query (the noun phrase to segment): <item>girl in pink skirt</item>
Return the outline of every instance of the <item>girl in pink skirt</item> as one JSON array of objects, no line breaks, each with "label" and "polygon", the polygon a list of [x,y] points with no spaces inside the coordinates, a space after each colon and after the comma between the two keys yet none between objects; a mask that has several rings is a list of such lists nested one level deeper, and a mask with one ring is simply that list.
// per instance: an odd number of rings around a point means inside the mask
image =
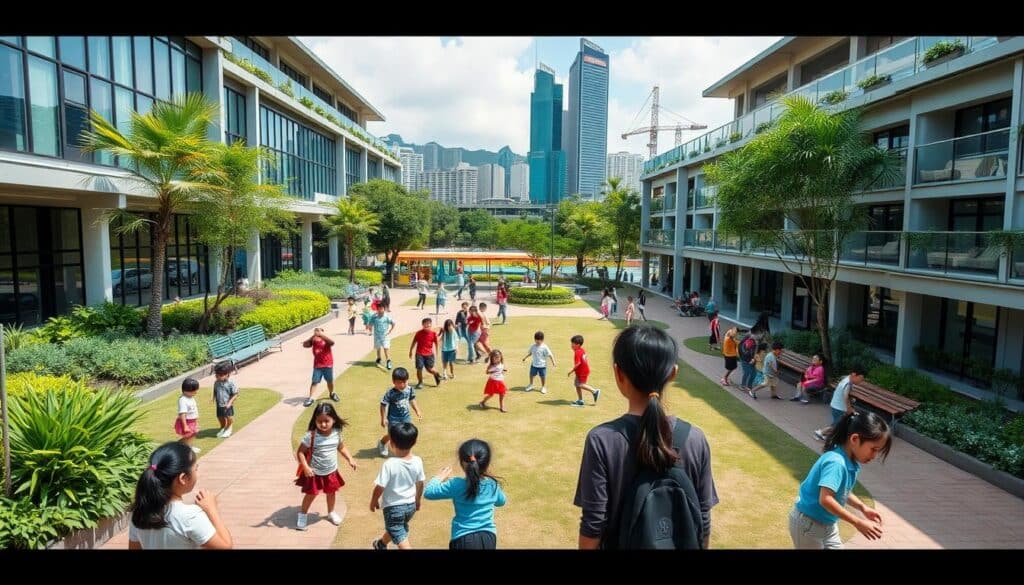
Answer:
[{"label": "girl in pink skirt", "polygon": [[488,380],[484,390],[484,397],[480,403],[481,408],[487,409],[486,403],[496,393],[499,397],[499,407],[501,412],[508,412],[504,406],[504,400],[507,390],[504,380],[504,373],[508,370],[504,367],[502,351],[496,349],[490,350],[486,371],[488,375]]}]

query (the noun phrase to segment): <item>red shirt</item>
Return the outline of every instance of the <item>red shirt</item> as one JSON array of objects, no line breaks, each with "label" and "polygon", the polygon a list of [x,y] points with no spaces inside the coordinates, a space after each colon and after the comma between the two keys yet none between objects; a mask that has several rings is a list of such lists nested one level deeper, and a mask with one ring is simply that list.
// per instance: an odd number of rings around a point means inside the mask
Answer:
[{"label": "red shirt", "polygon": [[437,335],[435,331],[431,330],[426,330],[420,329],[414,336],[414,340],[417,346],[417,355],[426,356],[434,355],[434,345],[437,340]]},{"label": "red shirt", "polygon": [[590,373],[590,370],[585,351],[581,346],[574,349],[574,369],[577,375],[586,375]]},{"label": "red shirt", "polygon": [[467,319],[468,331],[474,332],[480,329],[482,321],[482,318],[478,315],[470,314]]},{"label": "red shirt", "polygon": [[317,337],[312,340],[312,349],[314,357],[313,367],[316,368],[333,367],[333,357],[331,348],[321,337]]}]

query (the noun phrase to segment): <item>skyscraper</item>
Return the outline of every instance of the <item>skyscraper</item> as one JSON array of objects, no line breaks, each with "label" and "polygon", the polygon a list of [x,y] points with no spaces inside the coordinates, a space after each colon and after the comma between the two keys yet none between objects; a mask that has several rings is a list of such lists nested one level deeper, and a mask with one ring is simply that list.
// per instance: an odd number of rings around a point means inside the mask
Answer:
[{"label": "skyscraper", "polygon": [[555,83],[555,71],[541,63],[535,73],[535,88],[531,95],[531,114],[530,151],[528,157],[530,186],[529,195],[532,203],[544,203],[560,201],[566,195],[566,163],[565,152],[561,150],[562,134],[562,113],[563,85]]},{"label": "skyscraper", "polygon": [[523,201],[522,200],[528,199],[529,189],[529,164],[521,163],[512,164],[510,175],[510,188],[507,195],[512,199]]},{"label": "skyscraper", "polygon": [[641,184],[640,177],[643,173],[643,155],[624,152],[610,153],[607,156],[607,178],[618,177],[622,179],[620,187],[627,188],[640,192]]},{"label": "skyscraper", "polygon": [[486,164],[477,167],[478,173],[478,190],[477,201],[496,198],[505,198],[505,172],[504,168],[496,164]]},{"label": "skyscraper", "polygon": [[402,183],[409,192],[417,190],[421,187],[423,171],[423,155],[415,153],[413,149],[409,147],[399,147],[399,154],[402,165]]},{"label": "skyscraper", "polygon": [[566,129],[566,145],[568,189],[570,193],[579,193],[587,198],[599,197],[605,180],[607,147],[608,94],[609,80],[609,56],[597,45],[586,39],[580,39],[580,50],[570,69],[569,92],[569,103]]}]

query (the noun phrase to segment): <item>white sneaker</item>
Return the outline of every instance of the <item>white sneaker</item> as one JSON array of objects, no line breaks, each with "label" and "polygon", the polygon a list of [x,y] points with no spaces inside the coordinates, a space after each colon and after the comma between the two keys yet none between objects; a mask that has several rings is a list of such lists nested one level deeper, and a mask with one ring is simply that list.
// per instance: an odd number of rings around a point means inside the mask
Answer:
[{"label": "white sneaker", "polygon": [[343,519],[335,512],[333,511],[328,514],[327,518],[330,522],[336,526],[340,525]]},{"label": "white sneaker", "polygon": [[296,529],[300,531],[307,531],[307,525],[308,519],[307,514],[301,512],[297,514]]},{"label": "white sneaker", "polygon": [[223,432],[220,436],[222,437],[220,438],[227,438],[231,436],[232,434],[232,427],[227,427]]},{"label": "white sneaker", "polygon": [[216,437],[221,438],[224,436],[224,432],[228,429],[224,428],[222,428],[216,433]]},{"label": "white sneaker", "polygon": [[533,386],[532,384],[531,384],[524,388],[524,392],[528,392],[532,391],[534,387]]},{"label": "white sneaker", "polygon": [[193,446],[191,448],[194,453],[200,453],[202,449],[199,447]]},{"label": "white sneaker", "polygon": [[387,457],[388,455],[388,447],[386,443],[380,442],[379,442],[378,446],[379,452],[382,457]]},{"label": "white sneaker", "polygon": [[547,389],[546,386],[542,386],[540,390],[541,395],[542,394],[546,394],[547,393]]}]

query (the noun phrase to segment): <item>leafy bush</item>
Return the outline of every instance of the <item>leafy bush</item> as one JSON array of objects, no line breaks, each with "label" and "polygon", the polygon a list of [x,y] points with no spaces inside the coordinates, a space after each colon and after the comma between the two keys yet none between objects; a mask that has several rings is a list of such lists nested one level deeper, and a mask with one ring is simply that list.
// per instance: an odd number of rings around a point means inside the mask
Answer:
[{"label": "leafy bush", "polygon": [[141,332],[144,315],[141,310],[133,307],[110,302],[104,303],[88,307],[76,306],[71,313],[71,318],[85,335],[94,335],[110,331],[115,331],[130,335],[135,335]]},{"label": "leafy bush", "polygon": [[12,325],[6,325],[0,324],[0,328],[3,328],[4,338],[4,349],[6,353],[22,347],[47,343],[47,341],[39,336],[34,330],[24,330],[22,324]]},{"label": "leafy bush", "polygon": [[953,448],[1018,477],[1024,477],[1024,445],[1008,442],[1003,434],[1004,412],[999,405],[990,405],[972,410],[963,404],[923,404],[920,409],[905,416],[903,422],[919,432]]},{"label": "leafy bush", "polygon": [[843,89],[838,89],[828,93],[819,100],[821,104],[832,105],[840,103],[846,100],[849,94]]},{"label": "leafy bush", "polygon": [[890,81],[891,79],[891,75],[883,75],[873,74],[857,82],[857,86],[861,89],[865,91],[874,86]]},{"label": "leafy bush", "polygon": [[510,288],[509,301],[514,303],[538,305],[551,305],[572,303],[575,299],[574,294],[570,290],[563,287],[556,286],[551,289],[519,288]]},{"label": "leafy bush", "polygon": [[946,404],[965,403],[966,401],[947,387],[935,381],[930,377],[915,370],[888,365],[880,365],[870,370],[867,377],[871,382],[881,387],[923,403],[936,404]]},{"label": "leafy bush", "polygon": [[957,51],[963,51],[967,48],[962,40],[957,39],[952,41],[939,41],[926,50],[923,56],[923,62],[926,64]]},{"label": "leafy bush", "polygon": [[7,357],[6,367],[8,372],[32,372],[37,374],[58,376],[68,374],[75,378],[82,378],[86,373],[76,366],[63,347],[58,345],[46,343],[44,344],[27,346],[19,348],[11,352]]},{"label": "leafy bush", "polygon": [[342,299],[348,296],[349,286],[347,274],[343,276],[324,276],[314,273],[309,273],[292,270],[280,271],[273,279],[265,281],[265,287],[276,292],[289,289],[300,289],[317,292],[331,299]]},{"label": "leafy bush", "polygon": [[[473,274],[474,278],[477,282],[497,282],[501,278],[499,274],[492,273],[490,274]],[[505,280],[508,282],[522,282],[524,276],[515,274],[504,275]]]},{"label": "leafy bush", "polygon": [[[175,304],[165,305],[161,310],[163,317],[163,328],[165,333],[175,330],[182,332],[196,332],[204,311],[202,298]],[[248,291],[244,295],[230,296],[224,300],[211,317],[208,332],[222,332],[235,327],[240,316],[254,307],[254,298],[248,297]],[[212,298],[209,303],[213,303]]]},{"label": "leafy bush", "polygon": [[74,319],[70,316],[63,315],[50,317],[45,324],[35,330],[36,335],[48,343],[55,344],[62,344],[70,340],[86,336],[87,334],[83,329],[80,322]]},{"label": "leafy bush", "polygon": [[[380,285],[383,281],[383,274],[377,270],[368,270],[356,269],[354,273],[357,283],[363,286],[371,286]],[[324,277],[338,277],[343,278],[346,283],[348,282],[349,273],[348,269],[341,269],[337,270],[329,269],[317,269],[314,274]]]},{"label": "leafy bush", "polygon": [[237,326],[243,328],[255,325],[262,325],[267,335],[275,335],[313,320],[328,313],[330,309],[330,299],[325,295],[314,291],[293,289],[283,289],[276,291],[278,296],[259,305],[253,310],[242,315]]},{"label": "leafy bush", "polygon": [[[840,377],[846,374],[853,365],[858,363],[868,370],[880,365],[880,361],[874,351],[865,344],[853,339],[849,331],[845,329],[831,329],[829,333],[831,344],[833,362],[826,367],[831,377]],[[783,342],[785,348],[794,352],[809,356],[821,350],[821,343],[817,331],[804,331],[786,330],[773,335],[774,339]]]},{"label": "leafy bush", "polygon": [[47,375],[40,375],[30,372],[21,372],[8,375],[6,379],[7,391],[9,396],[18,396],[30,391],[42,394],[49,392],[56,392],[63,391],[69,388],[82,389],[93,391],[84,381],[74,379],[68,375],[51,376]]}]

